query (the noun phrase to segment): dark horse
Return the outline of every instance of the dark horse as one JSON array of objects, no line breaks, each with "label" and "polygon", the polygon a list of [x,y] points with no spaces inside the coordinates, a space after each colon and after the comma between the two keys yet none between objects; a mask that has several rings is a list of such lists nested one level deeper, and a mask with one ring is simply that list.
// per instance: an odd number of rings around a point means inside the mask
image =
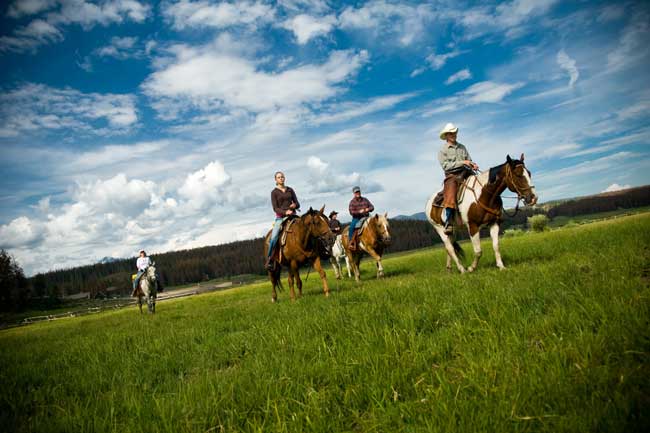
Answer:
[{"label": "dark horse", "polygon": [[382,215],[376,214],[368,218],[363,225],[363,230],[359,236],[358,243],[359,248],[355,251],[350,251],[347,230],[345,230],[342,239],[348,259],[351,264],[357,283],[360,279],[360,270],[359,268],[361,259],[364,252],[370,255],[376,261],[377,273],[377,278],[384,277],[384,272],[381,260],[385,248],[389,246],[391,242],[391,236],[389,230],[389,223],[387,218],[387,214]]},{"label": "dark horse", "polygon": [[[485,225],[489,225],[492,242],[496,258],[496,264],[499,269],[505,269],[499,250],[499,227],[502,221],[502,208],[503,204],[500,195],[507,189],[517,194],[519,199],[523,199],[525,204],[534,205],[537,201],[537,196],[531,180],[531,175],[524,163],[523,153],[519,160],[512,160],[508,154],[506,163],[500,165],[480,174],[469,176],[464,183],[466,188],[458,204],[458,210],[463,224],[467,226],[471,239],[475,256],[473,262],[467,270],[471,272],[475,270],[482,254],[480,242],[480,228]],[[462,273],[466,270],[460,262],[456,253],[463,254],[457,242],[444,233],[444,223],[442,219],[443,208],[433,205],[435,194],[427,203],[425,211],[428,219],[440,236],[448,253],[447,260],[447,270],[451,271],[451,260],[453,259],[459,271]]]},{"label": "dark horse", "polygon": [[[283,246],[278,240],[279,254],[274,253],[274,260],[276,264],[274,270],[268,272],[273,287],[272,298],[273,303],[277,301],[277,289],[282,287],[280,280],[282,265],[289,268],[288,282],[291,300],[295,300],[294,278],[301,298],[302,294],[302,281],[299,274],[299,267],[306,263],[313,263],[313,267],[318,271],[322,282],[325,296],[329,296],[329,288],[324,270],[322,269],[320,255],[324,253],[331,254],[331,246],[333,242],[334,236],[329,227],[328,219],[324,214],[324,205],[319,211],[311,209],[292,223],[286,236],[286,241]],[[267,251],[271,232],[265,238],[265,252]]]}]

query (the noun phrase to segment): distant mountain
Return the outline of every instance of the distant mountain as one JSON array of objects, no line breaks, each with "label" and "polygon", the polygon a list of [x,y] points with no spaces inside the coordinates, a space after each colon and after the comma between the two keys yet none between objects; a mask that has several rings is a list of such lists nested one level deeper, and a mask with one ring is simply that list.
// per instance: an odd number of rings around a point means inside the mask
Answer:
[{"label": "distant mountain", "polygon": [[121,260],[120,258],[115,258],[107,256],[98,261],[102,264],[111,263]]},{"label": "distant mountain", "polygon": [[426,216],[424,212],[420,212],[410,215],[399,215],[395,217],[394,217],[390,219],[399,220],[412,220],[425,221],[427,220]]}]

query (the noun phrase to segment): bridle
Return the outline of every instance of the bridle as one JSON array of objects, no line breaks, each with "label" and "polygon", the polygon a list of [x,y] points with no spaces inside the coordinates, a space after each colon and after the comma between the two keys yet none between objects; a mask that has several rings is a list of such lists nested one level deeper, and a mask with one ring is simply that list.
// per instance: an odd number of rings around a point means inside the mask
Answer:
[{"label": "bridle", "polygon": [[[509,214],[502,205],[500,209],[494,209],[487,206],[480,201],[473,186],[471,188],[467,183],[466,188],[472,191],[476,203],[485,211],[498,217],[503,213],[510,218],[516,216],[519,211],[520,203],[525,200],[525,197],[532,192],[534,185],[529,185],[524,188],[520,187],[515,180],[515,176],[513,172],[513,168],[509,163],[505,163],[505,175],[502,181],[508,188],[512,187],[515,191],[518,197],[503,197],[506,198],[517,198],[514,214]],[[478,179],[478,176],[481,172],[477,170],[475,172],[474,181],[480,185],[483,190],[484,186]],[[523,163],[514,165],[522,165],[523,169],[527,170]],[[499,190],[498,186],[495,191]]]}]

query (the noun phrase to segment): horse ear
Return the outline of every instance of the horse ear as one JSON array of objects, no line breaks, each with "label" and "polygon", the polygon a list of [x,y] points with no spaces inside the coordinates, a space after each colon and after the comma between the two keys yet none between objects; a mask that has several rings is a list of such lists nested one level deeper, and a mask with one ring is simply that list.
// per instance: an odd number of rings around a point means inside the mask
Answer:
[{"label": "horse ear", "polygon": [[384,217],[387,218],[387,212],[385,212]]},{"label": "horse ear", "polygon": [[524,153],[522,153],[520,157],[520,161],[523,162],[524,162]]},{"label": "horse ear", "polygon": [[508,164],[512,164],[512,160],[509,154],[507,156],[507,162]]},{"label": "horse ear", "polygon": [[313,211],[313,207],[312,209],[311,205],[308,211],[308,213],[312,213]]},{"label": "horse ear", "polygon": [[325,203],[319,211],[322,215],[323,214],[325,209]]},{"label": "horse ear", "polygon": [[377,215],[376,213],[373,218],[378,219],[379,217],[378,213]]}]

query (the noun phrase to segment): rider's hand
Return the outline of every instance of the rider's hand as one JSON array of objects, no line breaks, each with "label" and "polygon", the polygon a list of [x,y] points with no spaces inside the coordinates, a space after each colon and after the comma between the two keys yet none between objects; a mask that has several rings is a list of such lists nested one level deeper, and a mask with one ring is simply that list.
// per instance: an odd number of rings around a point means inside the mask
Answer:
[{"label": "rider's hand", "polygon": [[290,209],[295,209],[296,207],[296,205],[293,201],[290,205]]},{"label": "rider's hand", "polygon": [[478,168],[479,168],[477,164],[472,162],[471,165],[474,170],[478,170]]},{"label": "rider's hand", "polygon": [[292,215],[294,213],[293,209],[288,209],[285,213],[285,215]]}]

